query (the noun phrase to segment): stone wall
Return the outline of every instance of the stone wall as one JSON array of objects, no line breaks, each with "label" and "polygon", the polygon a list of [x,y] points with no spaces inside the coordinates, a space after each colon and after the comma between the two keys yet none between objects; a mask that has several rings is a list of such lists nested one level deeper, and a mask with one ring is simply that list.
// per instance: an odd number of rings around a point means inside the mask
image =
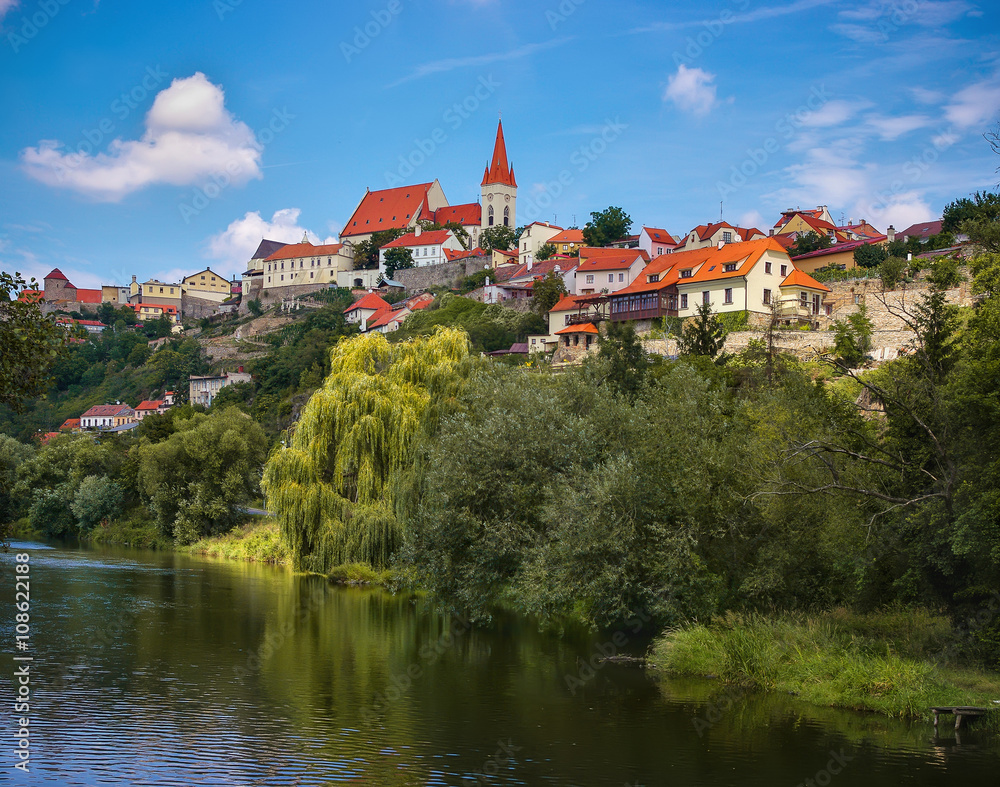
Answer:
[{"label": "stone wall", "polygon": [[200,319],[217,315],[220,313],[221,302],[193,297],[186,293],[182,293],[182,301],[181,312],[184,317],[195,319]]},{"label": "stone wall", "polygon": [[392,278],[403,285],[408,293],[423,290],[433,286],[453,286],[459,281],[467,276],[483,270],[490,262],[490,257],[474,257],[463,260],[422,267],[418,267],[396,271]]}]

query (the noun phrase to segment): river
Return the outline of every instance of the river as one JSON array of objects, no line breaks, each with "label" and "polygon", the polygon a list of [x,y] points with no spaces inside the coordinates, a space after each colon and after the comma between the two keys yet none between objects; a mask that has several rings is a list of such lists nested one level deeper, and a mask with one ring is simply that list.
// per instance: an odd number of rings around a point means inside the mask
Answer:
[{"label": "river", "polygon": [[[732,697],[712,681],[659,681],[635,665],[599,662],[601,652],[642,653],[647,643],[642,620],[602,636],[583,631],[541,632],[530,621],[507,616],[482,629],[441,614],[425,598],[338,586],[271,567],[120,548],[79,548],[18,542],[0,560],[4,580],[2,638],[6,669],[0,687],[4,722],[0,783],[43,785],[475,785],[740,785],[902,785],[998,784],[1000,748],[973,727],[958,744],[950,728],[935,742],[931,725],[805,706],[788,697]],[[30,631],[26,662],[14,662],[14,565],[17,552],[30,554]],[[15,669],[30,666],[29,774],[16,770]]]}]

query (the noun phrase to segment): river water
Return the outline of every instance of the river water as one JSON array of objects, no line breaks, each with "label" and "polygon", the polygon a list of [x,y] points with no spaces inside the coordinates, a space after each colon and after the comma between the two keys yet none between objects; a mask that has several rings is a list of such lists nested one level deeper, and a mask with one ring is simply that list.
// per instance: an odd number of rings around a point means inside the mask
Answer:
[{"label": "river water", "polygon": [[[788,697],[732,697],[712,681],[658,681],[637,666],[599,662],[600,652],[642,652],[647,644],[643,621],[601,636],[582,631],[541,632],[528,621],[505,617],[482,629],[438,613],[426,599],[365,589],[334,587],[319,578],[296,576],[285,570],[188,556],[111,548],[73,548],[21,542],[0,558],[4,585],[0,634],[6,656],[0,698],[4,721],[0,783],[43,785],[610,785],[621,787],[672,785],[851,785],[995,785],[1000,783],[1000,747],[973,727],[956,742],[951,728],[935,741],[931,725],[803,706]],[[29,662],[14,662],[14,569],[16,552],[29,552],[31,604]],[[15,769],[15,669],[30,665],[29,775]]]}]

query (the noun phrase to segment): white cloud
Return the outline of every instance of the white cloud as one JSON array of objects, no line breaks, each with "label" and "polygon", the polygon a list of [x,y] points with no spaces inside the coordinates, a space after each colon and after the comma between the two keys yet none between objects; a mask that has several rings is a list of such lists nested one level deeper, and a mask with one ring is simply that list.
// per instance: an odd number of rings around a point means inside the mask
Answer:
[{"label": "white cloud", "polygon": [[766,223],[764,217],[759,211],[754,209],[741,214],[738,220],[738,226],[745,228],[763,228]]},{"label": "white cloud", "polygon": [[832,100],[823,104],[820,108],[801,117],[800,124],[807,127],[822,128],[840,125],[853,116],[859,111],[870,106],[870,102],[864,101],[854,103],[842,100]]},{"label": "white cloud", "polygon": [[539,43],[527,44],[505,52],[498,52],[461,57],[448,58],[423,64],[416,67],[407,75],[386,86],[390,88],[434,74],[450,72],[455,69],[488,65],[492,63],[519,59],[546,50],[561,46],[571,41],[573,37],[563,37]]},{"label": "white cloud", "polygon": [[206,256],[220,262],[219,272],[227,276],[243,272],[263,238],[288,243],[301,243],[304,232],[313,244],[329,244],[337,242],[336,238],[329,236],[321,240],[316,234],[300,226],[298,222],[301,212],[300,208],[287,208],[276,211],[268,222],[257,212],[248,212],[240,219],[235,220],[223,231],[209,238]]},{"label": "white cloud", "polygon": [[797,0],[786,5],[763,7],[745,13],[728,16],[724,19],[720,16],[715,18],[678,22],[657,22],[631,31],[635,33],[678,30],[696,27],[750,23],[765,20],[796,13],[836,2],[836,0]]},{"label": "white cloud", "polygon": [[920,128],[928,127],[933,122],[930,117],[923,115],[905,115],[894,117],[870,116],[867,120],[868,124],[876,130],[882,140],[892,141],[905,134]]},{"label": "white cloud", "polygon": [[873,207],[878,217],[875,226],[883,232],[891,225],[897,230],[902,230],[915,223],[939,219],[941,214],[936,214],[918,192],[911,191],[895,195],[891,201],[885,206],[878,205]]},{"label": "white cloud", "polygon": [[707,115],[716,103],[716,87],[713,83],[716,76],[697,67],[689,69],[686,65],[680,64],[676,74],[670,76],[663,98],[673,102],[681,111],[688,112],[697,117]]},{"label": "white cloud", "polygon": [[261,147],[251,129],[224,108],[224,91],[199,72],[185,79],[175,79],[170,86],[159,93],[146,117],[146,131],[140,140],[113,140],[106,153],[64,151],[61,142],[43,139],[37,147],[26,148],[21,154],[22,164],[29,175],[50,186],[69,189],[101,201],[118,201],[128,194],[154,184],[184,186],[203,182],[214,174],[224,173],[233,185],[243,185],[251,179],[260,178]]},{"label": "white cloud", "polygon": [[843,22],[831,25],[831,30],[860,43],[886,42],[890,37],[895,37],[903,26],[913,24],[936,30],[966,15],[977,15],[976,7],[965,0],[923,0],[909,4],[899,4],[893,0],[872,0],[866,4],[838,11],[838,16]]},{"label": "white cloud", "polygon": [[980,82],[969,86],[956,93],[952,101],[945,108],[945,115],[950,122],[961,129],[977,126],[985,126],[1000,109],[1000,81],[994,79]]},{"label": "white cloud", "polygon": [[913,87],[908,90],[919,103],[930,105],[941,103],[945,98],[945,94],[941,92],[919,87]]},{"label": "white cloud", "polygon": [[6,13],[19,4],[19,0],[0,0],[0,20],[6,15]]}]

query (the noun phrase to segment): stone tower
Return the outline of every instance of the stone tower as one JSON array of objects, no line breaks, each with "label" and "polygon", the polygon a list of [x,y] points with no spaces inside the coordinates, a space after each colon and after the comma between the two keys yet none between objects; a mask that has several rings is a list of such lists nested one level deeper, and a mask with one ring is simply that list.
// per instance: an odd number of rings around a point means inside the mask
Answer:
[{"label": "stone tower", "polygon": [[499,124],[492,158],[485,171],[481,185],[482,227],[503,226],[516,227],[516,206],[517,186],[513,169],[508,162],[502,125],[502,120]]}]

